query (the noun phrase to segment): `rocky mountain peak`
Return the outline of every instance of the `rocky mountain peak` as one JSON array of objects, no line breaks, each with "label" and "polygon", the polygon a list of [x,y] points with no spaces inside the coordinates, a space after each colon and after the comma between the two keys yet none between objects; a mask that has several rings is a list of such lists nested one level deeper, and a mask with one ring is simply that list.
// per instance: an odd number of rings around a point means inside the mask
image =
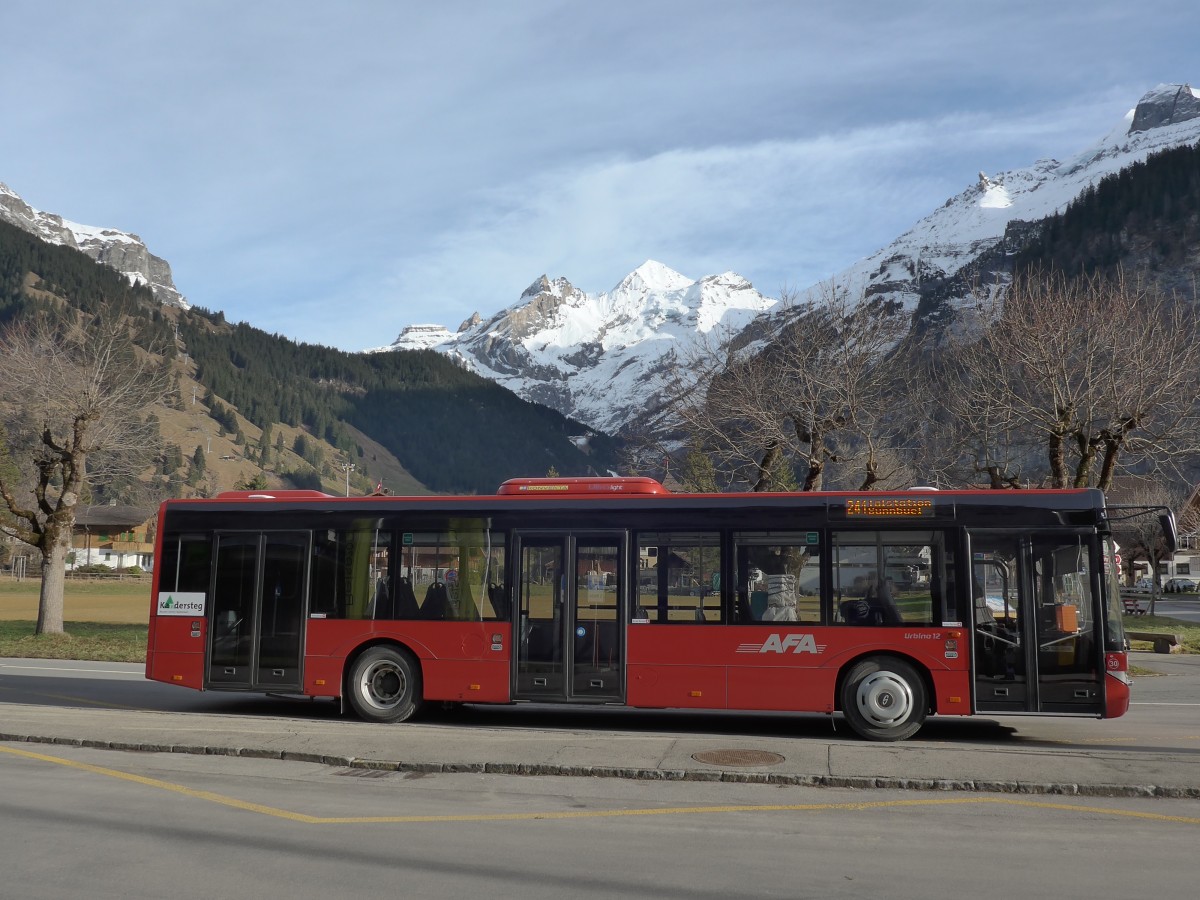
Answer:
[{"label": "rocky mountain peak", "polygon": [[544,293],[549,293],[551,290],[551,284],[547,276],[543,274],[521,293],[521,300],[532,298]]},{"label": "rocky mountain peak", "polygon": [[1179,123],[1200,117],[1200,92],[1194,90],[1187,84],[1163,84],[1144,95],[1135,108],[1132,122],[1129,129],[1129,134],[1147,131],[1151,129]]},{"label": "rocky mountain peak", "polygon": [[653,260],[647,260],[626,276],[614,288],[612,293],[634,293],[667,292],[684,289],[693,284],[692,280],[663,264]]},{"label": "rocky mountain peak", "polygon": [[411,350],[431,349],[449,340],[454,336],[444,326],[435,324],[415,324],[406,326],[402,329],[393,343],[387,347],[376,348],[378,351],[398,349]]},{"label": "rocky mountain peak", "polygon": [[[519,301],[486,321],[473,317],[457,334],[425,332],[426,345],[450,356],[466,367],[505,386],[529,400],[548,405],[592,427],[613,433],[655,404],[659,373],[680,353],[685,354],[716,327],[737,331],[777,302],[758,293],[748,281],[731,271],[694,280],[650,259],[621,280],[611,292],[590,295],[572,285],[566,278],[539,277],[522,294]],[[412,326],[388,349],[411,349],[417,345]]]},{"label": "rocky mountain peak", "polygon": [[174,285],[170,266],[165,260],[152,254],[138,235],[113,229],[81,225],[54,214],[35,209],[4,184],[0,182],[0,218],[50,243],[72,247],[125,275],[132,283],[148,285],[160,303],[187,308],[191,306]]}]

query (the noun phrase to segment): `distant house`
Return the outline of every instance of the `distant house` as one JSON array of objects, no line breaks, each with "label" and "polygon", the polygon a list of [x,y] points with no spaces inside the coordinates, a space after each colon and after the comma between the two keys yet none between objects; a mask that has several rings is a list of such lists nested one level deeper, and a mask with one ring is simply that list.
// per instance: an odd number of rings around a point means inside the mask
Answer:
[{"label": "distant house", "polygon": [[115,569],[137,566],[146,571],[152,570],[157,511],[153,509],[122,505],[111,504],[77,509],[72,542],[73,551],[68,557],[67,569],[71,570],[87,565],[103,564]]},{"label": "distant house", "polygon": [[1196,485],[1181,509],[1177,511],[1179,532],[1178,549],[1171,560],[1159,565],[1160,582],[1171,577],[1186,577],[1195,580],[1200,573],[1200,485]]}]

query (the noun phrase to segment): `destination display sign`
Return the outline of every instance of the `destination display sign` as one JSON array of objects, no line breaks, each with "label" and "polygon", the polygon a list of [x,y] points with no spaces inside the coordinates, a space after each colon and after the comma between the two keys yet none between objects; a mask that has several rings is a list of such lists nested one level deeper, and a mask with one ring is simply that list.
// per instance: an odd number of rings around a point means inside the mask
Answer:
[{"label": "destination display sign", "polygon": [[849,518],[880,518],[901,519],[931,517],[936,514],[933,499],[924,497],[896,496],[882,496],[869,498],[854,498],[846,500],[845,515]]}]

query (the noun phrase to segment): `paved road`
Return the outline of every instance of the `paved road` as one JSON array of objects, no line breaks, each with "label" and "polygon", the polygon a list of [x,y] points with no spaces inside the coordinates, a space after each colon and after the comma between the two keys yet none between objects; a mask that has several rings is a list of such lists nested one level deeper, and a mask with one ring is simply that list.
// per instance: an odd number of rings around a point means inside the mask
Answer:
[{"label": "paved road", "polygon": [[102,751],[89,748],[0,743],[0,895],[33,900],[68,897],[202,900],[243,897],[327,900],[345,897],[631,898],[723,900],[732,897],[886,898],[912,900],[962,895],[986,900],[1028,897],[1193,896],[1195,889],[1194,845],[1200,833],[1200,799],[1062,797],[571,777],[535,778],[469,773],[390,772],[298,761]]},{"label": "paved road", "polygon": [[144,681],[137,665],[0,659],[0,740],[80,742],[88,746],[283,757],[403,771],[614,775],[634,778],[761,781],[780,784],[874,786],[1200,797],[1200,658],[1136,653],[1137,664],[1159,674],[1136,678],[1134,706],[1119,720],[1007,717],[932,719],[915,739],[890,746],[855,740],[834,718],[809,715],[712,714],[543,707],[476,707],[399,726],[375,726],[341,716],[336,704],[236,694],[199,693]]},{"label": "paved road", "polygon": [[[1177,618],[1187,622],[1200,624],[1200,600],[1179,600],[1163,597],[1156,602],[1155,611],[1156,615]],[[1145,607],[1148,603],[1148,598],[1144,594],[1138,599]]]}]

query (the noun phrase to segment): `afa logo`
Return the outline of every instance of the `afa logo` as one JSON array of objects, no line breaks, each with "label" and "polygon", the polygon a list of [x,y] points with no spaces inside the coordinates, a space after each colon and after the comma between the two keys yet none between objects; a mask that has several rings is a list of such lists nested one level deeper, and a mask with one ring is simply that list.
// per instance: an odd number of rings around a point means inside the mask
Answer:
[{"label": "afa logo", "polygon": [[736,653],[788,653],[797,654],[804,653],[819,654],[825,652],[826,644],[818,644],[812,634],[802,633],[790,633],[785,635],[777,634],[771,634],[763,643],[745,643],[738,646]]}]

